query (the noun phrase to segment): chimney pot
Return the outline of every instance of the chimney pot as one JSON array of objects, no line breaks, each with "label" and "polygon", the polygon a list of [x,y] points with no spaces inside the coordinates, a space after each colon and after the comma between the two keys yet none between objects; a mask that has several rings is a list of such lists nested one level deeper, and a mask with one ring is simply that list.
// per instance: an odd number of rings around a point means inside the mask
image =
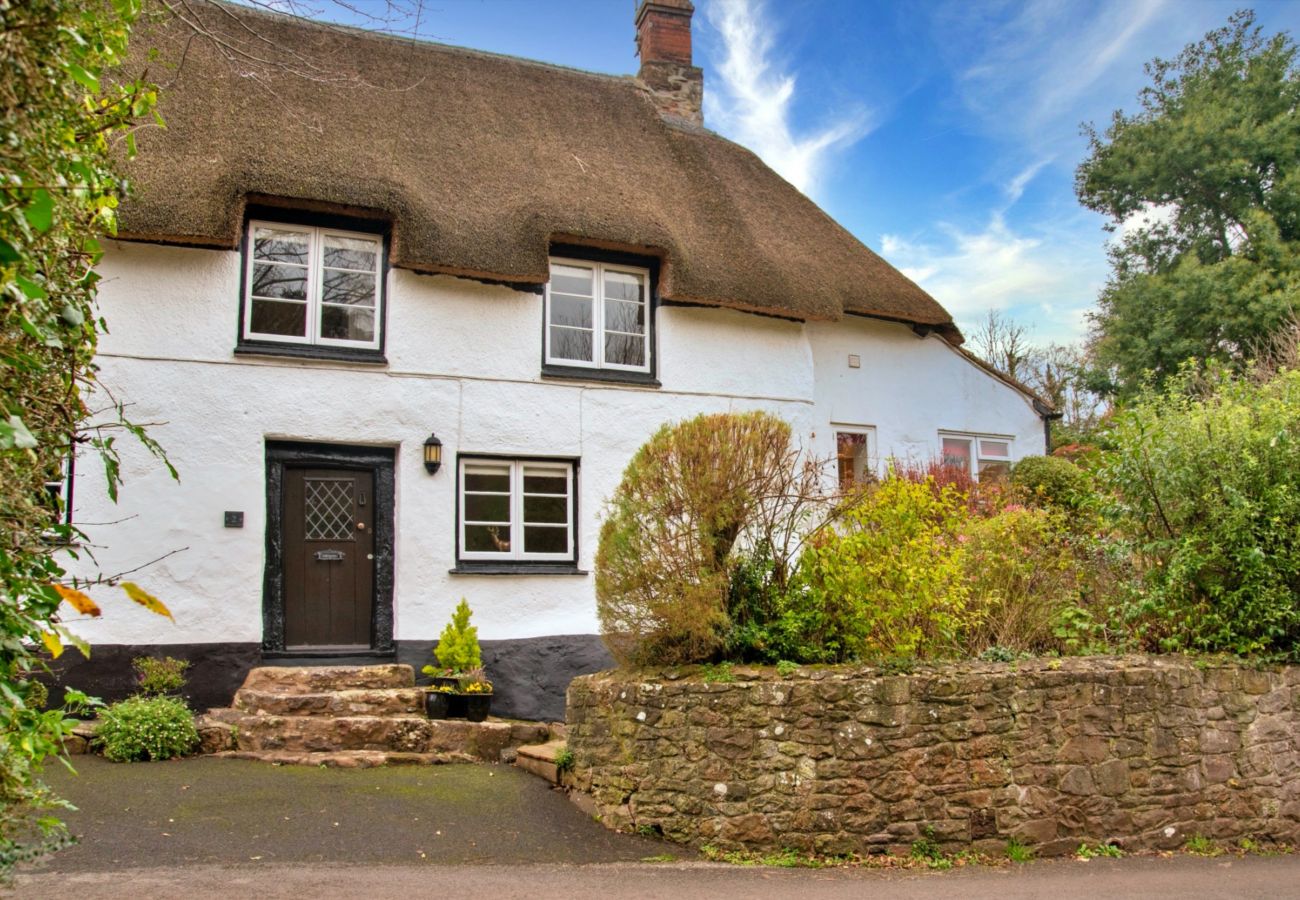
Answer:
[{"label": "chimney pot", "polygon": [[682,119],[696,125],[702,125],[703,72],[692,64],[691,21],[694,10],[692,0],[642,0],[635,16],[637,51],[641,61],[638,76],[663,117]]}]

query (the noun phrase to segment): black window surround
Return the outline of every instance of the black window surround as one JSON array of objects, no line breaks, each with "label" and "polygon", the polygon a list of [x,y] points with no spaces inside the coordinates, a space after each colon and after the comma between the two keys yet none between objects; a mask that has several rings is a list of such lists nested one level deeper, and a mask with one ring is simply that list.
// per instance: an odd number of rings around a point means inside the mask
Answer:
[{"label": "black window surround", "polygon": [[[455,470],[457,481],[454,497],[455,566],[447,571],[453,575],[498,576],[555,575],[566,576],[586,576],[588,572],[579,568],[580,476],[580,458],[571,456],[479,453],[466,452],[456,454]],[[461,471],[464,463],[477,461],[490,462],[543,463],[557,463],[572,466],[572,519],[570,523],[572,538],[572,558],[560,560],[511,559],[462,559],[461,537],[462,531],[462,491],[460,485]]]},{"label": "black window surround", "polygon": [[[289,207],[250,204],[245,210],[244,225],[240,243],[241,271],[238,306],[236,344],[233,353],[238,356],[268,356],[381,365],[387,365],[385,353],[388,319],[387,300],[391,223],[384,219],[311,211]],[[349,231],[380,236],[381,250],[378,305],[379,317],[379,339],[377,348],[362,348],[289,343],[245,337],[245,327],[250,224],[254,221]]]},{"label": "black window surround", "polygon": [[662,387],[658,375],[657,314],[660,303],[658,293],[660,261],[654,257],[569,244],[552,244],[549,256],[600,263],[608,263],[645,269],[649,272],[649,284],[647,318],[647,347],[649,354],[649,372],[641,372],[580,366],[568,366],[546,362],[546,348],[547,316],[545,302],[541,318],[541,374],[544,379],[612,383],[651,387]]}]

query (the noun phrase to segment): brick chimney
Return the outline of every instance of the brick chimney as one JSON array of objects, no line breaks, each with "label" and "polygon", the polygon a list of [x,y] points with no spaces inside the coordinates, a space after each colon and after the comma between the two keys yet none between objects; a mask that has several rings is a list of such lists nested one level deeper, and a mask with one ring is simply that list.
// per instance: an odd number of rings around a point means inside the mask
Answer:
[{"label": "brick chimney", "polygon": [[691,35],[691,20],[694,9],[692,0],[641,0],[635,17],[637,51],[641,61],[638,75],[662,116],[684,120],[695,125],[702,125],[703,74],[701,69],[692,65]]}]

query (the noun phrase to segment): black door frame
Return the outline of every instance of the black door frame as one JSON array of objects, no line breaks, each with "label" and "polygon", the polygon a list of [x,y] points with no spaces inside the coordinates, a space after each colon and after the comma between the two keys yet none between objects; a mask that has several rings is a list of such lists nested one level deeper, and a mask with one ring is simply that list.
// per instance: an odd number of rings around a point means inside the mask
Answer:
[{"label": "black door frame", "polygon": [[[395,652],[393,633],[393,608],[395,511],[394,476],[395,453],[392,448],[339,445],[267,440],[265,445],[267,514],[266,519],[266,563],[264,576],[262,653],[264,657],[364,656],[391,657]],[[285,606],[283,576],[283,494],[285,468],[296,467],[351,469],[370,469],[374,480],[374,594],[372,613],[370,651],[285,651]]]}]

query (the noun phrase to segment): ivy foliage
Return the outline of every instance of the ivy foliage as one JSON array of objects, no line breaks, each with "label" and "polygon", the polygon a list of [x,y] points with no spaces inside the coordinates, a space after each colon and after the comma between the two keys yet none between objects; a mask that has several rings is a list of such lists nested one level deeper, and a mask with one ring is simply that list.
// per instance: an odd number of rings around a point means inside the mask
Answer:
[{"label": "ivy foliage", "polygon": [[[98,615],[98,607],[81,591],[67,585],[54,551],[76,537],[44,483],[59,479],[78,441],[104,459],[110,494],[115,497],[119,481],[114,434],[125,428],[158,449],[118,408],[109,414],[117,429],[84,430],[91,414],[85,397],[95,384],[96,334],[105,327],[94,309],[100,234],[113,233],[115,208],[126,187],[113,170],[113,145],[121,138],[125,153],[133,152],[130,126],[151,113],[157,96],[143,80],[108,80],[110,71],[124,60],[130,28],[141,12],[139,0],[0,0],[0,879],[7,877],[15,863],[66,841],[66,832],[50,811],[58,805],[40,781],[41,761],[60,752],[61,739],[73,723],[62,710],[42,710],[32,702],[30,675],[42,665],[34,649],[44,646],[56,657],[68,642],[85,648],[58,620],[64,601],[81,614]],[[71,691],[72,707],[84,698]]]},{"label": "ivy foliage", "polygon": [[1287,34],[1264,36],[1247,9],[1172,60],[1156,59],[1146,67],[1151,83],[1139,93],[1140,111],[1130,115],[1117,110],[1104,134],[1087,128],[1092,150],[1076,172],[1076,190],[1082,204],[1109,217],[1111,229],[1122,230],[1123,237],[1112,249],[1112,274],[1093,319],[1093,348],[1099,369],[1098,386],[1127,398],[1137,395],[1150,371],[1158,382],[1175,375],[1189,357],[1244,368],[1259,337],[1276,331],[1300,305],[1300,83],[1295,44]]}]

